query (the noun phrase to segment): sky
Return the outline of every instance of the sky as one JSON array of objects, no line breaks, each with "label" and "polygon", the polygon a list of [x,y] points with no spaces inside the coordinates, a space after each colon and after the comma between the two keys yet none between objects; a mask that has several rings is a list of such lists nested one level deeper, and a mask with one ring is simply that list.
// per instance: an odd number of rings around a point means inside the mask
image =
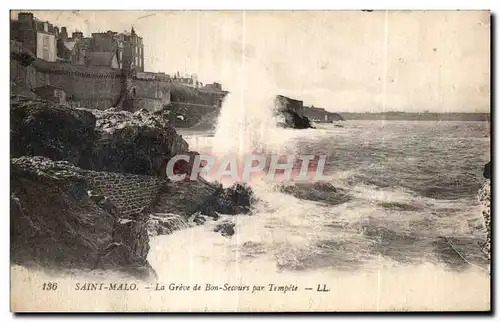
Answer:
[{"label": "sky", "polygon": [[202,83],[219,82],[231,92],[242,91],[249,95],[276,93],[303,100],[305,104],[340,112],[369,112],[392,111],[421,112],[425,110],[440,112],[488,112],[490,108],[490,14],[486,11],[288,11],[32,11],[39,20],[47,20],[60,27],[66,26],[69,32],[79,29],[87,36],[92,32],[111,30],[121,32],[133,28],[144,39],[145,71],[176,73],[196,73]]}]

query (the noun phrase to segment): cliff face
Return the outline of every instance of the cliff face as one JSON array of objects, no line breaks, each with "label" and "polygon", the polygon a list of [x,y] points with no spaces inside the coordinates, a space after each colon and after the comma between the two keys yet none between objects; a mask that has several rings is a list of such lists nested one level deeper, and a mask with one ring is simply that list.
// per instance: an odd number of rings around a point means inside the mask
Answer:
[{"label": "cliff face", "polygon": [[303,114],[311,120],[317,122],[327,122],[340,121],[344,121],[344,119],[340,114],[336,113],[332,113],[327,111],[323,108],[309,107],[305,107],[304,110]]},{"label": "cliff face", "polygon": [[17,157],[25,155],[36,155],[49,157],[54,160],[67,160],[74,164],[84,163],[91,151],[96,135],[95,130],[96,119],[91,113],[72,109],[68,107],[40,100],[21,97],[12,97],[11,102],[11,142],[11,157]]},{"label": "cliff face", "polygon": [[11,144],[11,157],[30,156],[44,156],[57,161],[62,159],[82,168],[94,170],[149,175],[164,175],[166,163],[175,155],[189,151],[188,145],[162,115],[141,110],[134,113],[123,111],[107,111],[76,109],[40,100],[30,100],[19,97],[13,97],[11,103],[11,140],[16,144]]},{"label": "cliff face", "polygon": [[149,248],[149,239],[144,223],[146,218],[141,215],[125,219],[120,211],[115,211],[89,196],[87,191],[91,188],[84,172],[67,162],[57,162],[41,157],[24,157],[11,160],[11,259],[14,263],[27,266],[71,269],[75,268],[87,270],[100,269],[113,269],[144,278],[151,277],[154,273],[146,259]]},{"label": "cliff face", "polygon": [[168,112],[166,116],[168,120],[174,127],[183,128],[189,128],[196,127],[206,129],[215,128],[217,119],[224,99],[227,93],[223,91],[209,91],[199,90],[179,85],[171,85],[171,103],[167,108]]},{"label": "cliff face", "polygon": [[187,153],[189,149],[188,145],[163,116],[162,112],[158,113],[152,113],[142,110],[132,113],[124,111],[118,112],[91,110],[96,117],[96,138],[92,156],[87,165],[82,164],[83,167],[87,166],[91,169],[114,172],[148,175],[164,176],[167,163],[172,157],[178,154]]}]

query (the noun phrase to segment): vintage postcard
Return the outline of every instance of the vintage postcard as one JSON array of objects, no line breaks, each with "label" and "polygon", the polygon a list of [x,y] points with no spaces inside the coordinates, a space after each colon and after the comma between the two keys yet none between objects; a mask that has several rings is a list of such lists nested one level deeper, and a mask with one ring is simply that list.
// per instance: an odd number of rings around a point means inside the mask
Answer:
[{"label": "vintage postcard", "polygon": [[10,273],[11,311],[17,312],[311,312],[490,311],[490,158],[490,11],[395,11],[373,10],[339,11],[57,11],[11,10],[10,15]]}]

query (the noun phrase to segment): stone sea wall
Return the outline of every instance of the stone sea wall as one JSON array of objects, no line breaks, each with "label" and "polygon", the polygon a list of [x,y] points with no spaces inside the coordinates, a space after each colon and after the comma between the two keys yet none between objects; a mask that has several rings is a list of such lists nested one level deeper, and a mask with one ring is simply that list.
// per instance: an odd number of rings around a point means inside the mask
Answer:
[{"label": "stone sea wall", "polygon": [[[11,244],[12,262],[22,266],[53,270],[77,269],[82,270],[107,269],[121,272],[142,278],[154,278],[155,274],[147,261],[149,246],[149,235],[166,234],[183,227],[186,221],[201,225],[209,216],[217,221],[219,214],[249,214],[253,197],[251,189],[240,185],[224,189],[222,185],[205,181],[200,178],[196,181],[172,182],[165,178],[165,166],[172,157],[178,154],[189,154],[193,160],[195,154],[163,115],[142,110],[135,113],[125,111],[77,109],[31,97],[11,95],[11,192]],[[230,223],[216,232],[228,237],[235,232]],[[178,170],[189,175],[190,168],[188,164]]]},{"label": "stone sea wall", "polygon": [[167,181],[155,177],[107,172],[85,171],[83,174],[90,188],[96,193],[107,197],[118,210],[125,216],[131,216],[144,211],[148,211],[155,202],[159,193]]}]

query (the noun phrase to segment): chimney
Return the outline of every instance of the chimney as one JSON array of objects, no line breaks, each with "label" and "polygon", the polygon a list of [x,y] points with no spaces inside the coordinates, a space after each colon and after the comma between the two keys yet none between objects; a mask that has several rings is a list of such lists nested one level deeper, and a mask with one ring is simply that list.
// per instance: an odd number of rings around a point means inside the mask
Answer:
[{"label": "chimney", "polygon": [[33,21],[34,18],[33,13],[27,12],[22,12],[18,14],[18,20],[24,22],[29,21]]}]

